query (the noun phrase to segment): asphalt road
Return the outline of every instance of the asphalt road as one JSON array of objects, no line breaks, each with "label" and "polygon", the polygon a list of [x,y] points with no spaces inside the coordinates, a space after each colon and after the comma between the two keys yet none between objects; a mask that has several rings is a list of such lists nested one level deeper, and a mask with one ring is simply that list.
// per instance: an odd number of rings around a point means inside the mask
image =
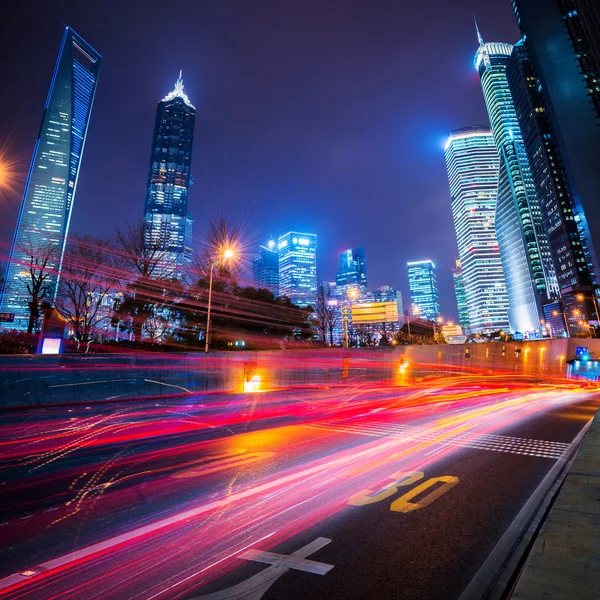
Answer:
[{"label": "asphalt road", "polygon": [[537,486],[593,415],[599,403],[595,390],[573,384],[538,385],[524,380],[458,377],[410,382],[404,386],[371,385],[277,391],[253,394],[189,396],[163,401],[46,408],[3,413],[0,428],[0,598],[128,599],[171,598],[247,599],[318,598],[383,598],[434,599],[458,598]]}]

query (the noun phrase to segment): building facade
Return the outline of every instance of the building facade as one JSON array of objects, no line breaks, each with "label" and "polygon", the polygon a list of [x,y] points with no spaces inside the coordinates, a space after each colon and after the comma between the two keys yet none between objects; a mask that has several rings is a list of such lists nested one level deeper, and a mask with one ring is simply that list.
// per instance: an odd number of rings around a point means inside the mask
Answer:
[{"label": "building facade", "polygon": [[15,313],[14,321],[8,327],[24,331],[28,329],[30,312],[28,305],[30,296],[26,286],[30,283],[29,268],[33,256],[40,260],[45,254],[48,258],[45,268],[49,276],[45,283],[44,300],[52,304],[57,293],[62,261],[84,148],[102,60],[102,56],[69,27],[66,27],[45,106],[39,135],[35,145],[32,160],[27,178],[10,255],[0,307],[0,312]]},{"label": "building facade", "polygon": [[495,219],[498,182],[499,156],[491,129],[485,126],[472,126],[450,132],[445,148],[452,211],[460,259],[454,277],[460,322],[466,332],[479,333],[508,329],[508,298],[495,227]]},{"label": "building facade", "polygon": [[426,320],[435,322],[440,315],[439,298],[434,263],[430,260],[425,260],[421,261],[407,262],[409,279],[409,283],[413,315]]},{"label": "building facade", "polygon": [[530,58],[526,40],[522,40],[515,45],[507,66],[507,76],[524,143],[540,205],[543,226],[546,233],[556,274],[564,311],[568,315],[570,333],[574,335],[579,329],[578,321],[597,322],[594,303],[591,297],[594,288],[593,253],[589,250],[593,246],[589,237],[589,229],[581,226],[586,220],[573,193],[556,133],[549,116],[548,104]]},{"label": "building facade", "polygon": [[316,261],[317,241],[317,236],[313,234],[291,231],[279,237],[277,242],[279,273],[279,296],[288,298],[294,303],[301,307],[311,306],[314,308],[316,304],[317,284],[317,265]]},{"label": "building facade", "polygon": [[[539,95],[543,100],[544,116],[551,135],[552,150],[562,163],[559,170],[564,172],[570,196],[568,200],[583,248],[592,282],[592,291],[586,293],[586,311],[589,317],[594,309],[589,304],[591,293],[598,294],[600,238],[600,170],[597,165],[600,154],[600,11],[597,0],[512,0],[519,27],[525,39],[524,52],[530,64],[531,76],[535,77]],[[579,267],[583,264],[574,257],[573,266],[573,278],[578,279]],[[565,312],[569,312],[570,298],[566,298]],[[562,265],[556,268],[562,272]],[[562,204],[564,197],[559,196]]]},{"label": "building facade", "polygon": [[269,240],[265,245],[261,245],[258,253],[254,256],[252,267],[254,283],[257,288],[267,289],[273,293],[276,298],[279,292],[279,259],[275,240]]},{"label": "building facade", "polygon": [[144,213],[144,217],[147,227],[145,235],[147,246],[160,247],[165,253],[159,275],[166,278],[183,278],[187,266],[191,261],[191,245],[192,219],[188,212],[188,198],[191,181],[190,173],[196,110],[185,93],[181,71],[174,88],[169,94],[158,103],[151,153]]},{"label": "building facade", "polygon": [[484,43],[478,31],[480,45],[475,56],[475,67],[479,74],[496,146],[500,157],[498,191],[495,221],[496,232],[508,295],[508,318],[511,331],[535,336],[540,334],[543,317],[543,304],[558,297],[559,290],[547,240],[542,224],[541,213],[537,196],[506,74],[507,64],[513,49],[512,45],[504,43]]},{"label": "building facade", "polygon": [[357,292],[362,293],[367,290],[367,279],[366,262],[364,248],[362,245],[361,247],[348,249],[341,253],[339,257],[339,270],[336,276],[336,292],[340,295],[346,294],[351,290],[357,290]]}]

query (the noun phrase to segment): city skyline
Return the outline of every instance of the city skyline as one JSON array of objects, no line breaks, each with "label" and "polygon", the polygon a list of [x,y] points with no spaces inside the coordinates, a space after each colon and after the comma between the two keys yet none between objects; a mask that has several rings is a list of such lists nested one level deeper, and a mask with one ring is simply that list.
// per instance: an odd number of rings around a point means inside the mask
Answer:
[{"label": "city skyline", "polygon": [[[456,11],[447,10],[456,30],[442,32],[441,44],[456,43],[456,51],[447,57],[447,71],[464,81],[464,90],[440,107],[431,102],[419,112],[424,119],[419,125],[410,105],[395,101],[405,95],[404,86],[391,83],[414,67],[400,57],[410,40],[400,41],[395,30],[405,17],[407,11],[385,6],[392,28],[377,18],[383,29],[363,41],[359,69],[369,69],[385,55],[392,60],[370,84],[370,102],[357,98],[331,119],[332,102],[344,89],[361,94],[350,63],[324,65],[339,72],[343,78],[333,86],[326,84],[314,55],[299,56],[286,48],[285,70],[276,71],[280,78],[307,82],[312,99],[278,111],[279,85],[273,89],[256,71],[259,57],[276,40],[269,36],[254,50],[263,28],[251,15],[247,35],[251,65],[238,65],[239,53],[226,53],[223,65],[203,59],[199,65],[190,64],[190,56],[212,57],[215,48],[187,47],[192,34],[187,23],[175,37],[175,47],[158,58],[153,50],[152,77],[142,76],[131,66],[142,65],[141,57],[147,46],[122,48],[127,41],[123,29],[108,41],[96,23],[74,6],[64,15],[96,45],[108,43],[96,116],[104,124],[109,113],[116,127],[125,134],[124,145],[107,151],[108,131],[93,121],[88,142],[89,161],[83,170],[72,230],[83,233],[109,233],[117,222],[136,219],[142,202],[156,101],[172,89],[173,76],[183,67],[188,92],[198,110],[192,171],[196,181],[190,192],[190,210],[195,220],[195,240],[200,239],[207,216],[226,205],[235,221],[243,222],[249,242],[255,245],[271,231],[283,231],[290,227],[319,233],[319,280],[333,279],[337,269],[336,256],[351,244],[364,243],[371,258],[370,281],[373,287],[390,284],[407,294],[409,285],[402,265],[414,252],[431,254],[438,267],[442,312],[456,315],[451,269],[456,250],[449,209],[443,161],[443,139],[448,129],[484,119],[485,109],[468,65],[471,39],[470,6],[466,2]],[[318,39],[318,51],[333,56],[343,53],[355,30],[361,29],[367,5],[348,12],[339,37]],[[501,3],[482,11],[480,18],[499,34],[516,40],[517,34],[510,7]],[[32,23],[36,34],[36,86],[43,85],[42,55],[56,30],[41,21]],[[118,172],[117,164],[121,156],[128,156],[128,179],[112,183],[108,194],[105,174]],[[18,81],[11,86],[27,96],[25,107],[35,113],[35,90],[30,81]],[[248,87],[247,66],[266,88],[254,81],[246,94],[219,83],[230,80]],[[207,22],[232,35],[228,17],[218,11]],[[406,218],[420,224],[397,239],[395,224]],[[294,37],[306,34],[286,19],[280,26]],[[32,152],[24,134],[14,152],[22,155]],[[372,201],[378,209],[359,217],[358,206]],[[3,240],[12,224],[11,203],[7,204]],[[30,127],[26,112],[16,116],[21,131]],[[360,124],[363,109],[371,120],[380,114],[367,130]],[[105,211],[91,219],[90,211],[101,199]],[[118,53],[129,56],[127,67],[116,64]],[[325,11],[322,22],[335,22],[334,11]],[[215,45],[214,37],[200,36],[202,44]],[[27,52],[21,52],[24,68],[31,69]],[[413,143],[410,154],[404,155],[403,142]],[[115,107],[132,103],[122,115]],[[293,9],[304,15],[315,7]],[[377,211],[385,211],[391,218],[381,219]],[[417,85],[413,93],[431,95],[426,89],[420,92]],[[293,206],[304,206],[296,218]],[[94,166],[101,156],[107,166]],[[323,120],[313,120],[323,110]],[[317,145],[315,136],[326,136]],[[254,158],[248,154],[250,139]],[[247,102],[239,104],[240,92]]]}]

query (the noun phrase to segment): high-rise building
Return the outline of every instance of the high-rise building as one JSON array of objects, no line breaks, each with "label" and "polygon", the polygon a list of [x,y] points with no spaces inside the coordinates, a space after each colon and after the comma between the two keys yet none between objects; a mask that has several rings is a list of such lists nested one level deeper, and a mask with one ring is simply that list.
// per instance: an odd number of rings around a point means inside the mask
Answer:
[{"label": "high-rise building", "polygon": [[317,236],[313,234],[291,231],[279,237],[277,246],[278,250],[279,276],[279,296],[288,298],[294,303],[301,307],[311,306],[315,308],[317,289],[317,266],[316,262]]},{"label": "high-rise building", "polygon": [[436,321],[440,314],[439,303],[439,298],[434,263],[430,260],[407,262],[409,279],[409,283],[412,307],[412,313],[420,318],[432,321]]},{"label": "high-rise building", "polygon": [[460,322],[466,332],[478,333],[508,329],[508,298],[494,223],[495,219],[499,162],[498,153],[490,127],[472,126],[450,132],[445,148],[452,211],[460,258],[456,266],[461,272],[455,272],[455,284]]},{"label": "high-rise building", "polygon": [[508,315],[511,332],[536,335],[540,332],[543,318],[542,304],[558,297],[559,292],[546,235],[543,229],[540,208],[506,74],[507,64],[513,48],[509,43],[485,43],[477,30],[480,45],[475,56],[475,67],[480,76],[484,97],[500,159],[498,191],[495,224],[496,232],[508,295]]},{"label": "high-rise building", "polygon": [[460,259],[456,259],[455,266],[452,271],[456,299],[459,319],[460,324],[467,335],[471,332],[469,314],[468,305],[465,287],[465,278]]},{"label": "high-rise building", "polygon": [[269,289],[277,298],[279,291],[279,258],[275,240],[270,239],[266,245],[261,245],[258,252],[253,259],[253,266],[252,266],[254,281],[257,288]]},{"label": "high-rise building", "polygon": [[564,312],[569,320],[572,334],[579,330],[579,323],[583,318],[587,322],[597,320],[594,303],[591,297],[594,281],[592,246],[587,227],[582,228],[581,209],[573,193],[556,133],[550,119],[547,100],[529,57],[527,40],[522,40],[515,45],[507,67],[507,76],[526,151],[539,200],[543,226],[546,233],[562,299]]},{"label": "high-rise building", "polygon": [[191,260],[191,217],[188,213],[188,197],[191,180],[190,172],[196,110],[185,93],[181,71],[172,91],[158,103],[153,138],[144,213],[144,217],[147,224],[146,239],[148,244],[160,244],[166,252],[163,259],[162,276],[183,278],[186,266]]},{"label": "high-rise building", "polygon": [[[565,192],[561,186],[560,207],[570,191],[571,196],[566,205],[571,209],[584,250],[594,289],[598,293],[600,273],[600,170],[597,165],[600,154],[600,11],[597,0],[512,0],[519,27],[525,39],[525,51],[530,63],[530,76],[535,77],[538,90],[545,103],[535,107],[543,109],[551,133],[552,152],[560,150],[560,157],[553,161],[552,170],[560,171],[557,159],[561,161],[569,187]],[[572,264],[578,271],[582,263],[576,261]],[[557,265],[558,275],[563,267]]]},{"label": "high-rise building", "polygon": [[339,270],[336,276],[336,290],[339,295],[347,294],[351,289],[355,289],[359,292],[366,292],[367,284],[366,262],[364,248],[362,245],[360,248],[348,249],[341,253],[339,257]]},{"label": "high-rise building", "polygon": [[45,106],[38,138],[35,145],[32,160],[27,178],[10,255],[0,307],[0,312],[15,313],[14,322],[9,324],[10,329],[27,330],[29,318],[28,265],[30,256],[47,252],[50,259],[45,267],[50,276],[45,282],[45,300],[52,303],[56,296],[62,261],[90,117],[95,96],[102,56],[68,26],[64,34]]}]

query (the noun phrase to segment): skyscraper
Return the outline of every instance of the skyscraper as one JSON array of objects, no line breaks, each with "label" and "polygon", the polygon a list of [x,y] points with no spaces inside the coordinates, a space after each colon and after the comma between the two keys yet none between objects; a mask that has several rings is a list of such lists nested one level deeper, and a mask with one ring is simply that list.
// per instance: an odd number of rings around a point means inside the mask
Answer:
[{"label": "skyscraper", "polygon": [[[586,256],[594,288],[597,293],[600,274],[600,204],[598,200],[600,187],[600,170],[597,165],[600,154],[600,13],[597,0],[513,0],[513,6],[520,29],[525,39],[525,49],[538,90],[545,102],[543,106],[551,132],[551,141],[559,151],[572,199],[573,215]],[[582,262],[572,264],[579,271]],[[563,269],[557,265],[558,272]]]},{"label": "skyscraper", "polygon": [[258,252],[253,259],[253,268],[252,266],[254,280],[256,287],[270,290],[277,298],[279,291],[279,259],[275,241],[270,239],[266,245],[261,245]]},{"label": "skyscraper", "polygon": [[317,269],[316,260],[317,238],[315,234],[304,233],[292,231],[279,237],[277,246],[278,250],[279,274],[279,296],[288,298],[300,307],[315,306],[317,289]]},{"label": "skyscraper", "polygon": [[355,289],[358,291],[366,291],[367,285],[366,263],[364,247],[363,246],[354,249],[350,248],[341,253],[339,257],[339,270],[336,276],[336,292],[340,295],[347,294],[350,289]]},{"label": "skyscraper", "polygon": [[461,274],[455,273],[455,286],[461,324],[465,330],[478,333],[508,329],[508,299],[494,223],[495,219],[499,162],[498,153],[490,127],[474,126],[452,131],[446,143],[445,151],[453,217],[459,251]]},{"label": "skyscraper", "polygon": [[466,335],[467,334],[471,333],[469,314],[467,299],[465,288],[465,279],[460,259],[456,259],[455,266],[453,270],[453,279],[458,311],[459,321]]},{"label": "skyscraper", "polygon": [[587,227],[581,227],[585,217],[573,193],[556,133],[549,116],[548,103],[529,56],[527,40],[522,40],[515,45],[507,67],[507,76],[535,186],[539,199],[543,226],[546,233],[563,303],[561,308],[571,322],[570,328],[574,333],[580,329],[578,322],[583,319],[596,321],[595,307],[591,297],[594,277],[592,244]]},{"label": "skyscraper", "polygon": [[46,282],[45,300],[52,303],[56,296],[62,261],[90,117],[95,96],[102,56],[68,26],[64,33],[45,106],[38,138],[35,145],[32,160],[26,182],[11,251],[0,308],[0,312],[15,313],[14,322],[8,327],[23,330],[28,328],[29,314],[27,285],[30,281],[28,266],[31,256],[46,253],[50,257],[45,269],[50,275]]},{"label": "skyscraper", "polygon": [[147,244],[159,244],[167,252],[164,257],[162,271],[163,276],[183,277],[185,267],[191,260],[191,217],[188,213],[188,196],[191,183],[190,171],[196,111],[184,91],[181,71],[172,91],[158,103],[153,138],[147,188],[144,216],[147,226],[146,236]]},{"label": "skyscraper", "polygon": [[500,159],[499,178],[495,226],[508,295],[508,313],[510,328],[512,332],[540,332],[543,317],[542,304],[558,297],[558,286],[546,236],[543,230],[539,204],[506,75],[506,67],[513,48],[509,43],[484,43],[478,30],[479,45],[474,62],[481,79],[484,97]]},{"label": "skyscraper", "polygon": [[432,321],[436,321],[440,314],[438,290],[434,263],[430,260],[407,262],[408,269],[410,293],[412,306],[418,308],[418,312],[415,316]]}]

